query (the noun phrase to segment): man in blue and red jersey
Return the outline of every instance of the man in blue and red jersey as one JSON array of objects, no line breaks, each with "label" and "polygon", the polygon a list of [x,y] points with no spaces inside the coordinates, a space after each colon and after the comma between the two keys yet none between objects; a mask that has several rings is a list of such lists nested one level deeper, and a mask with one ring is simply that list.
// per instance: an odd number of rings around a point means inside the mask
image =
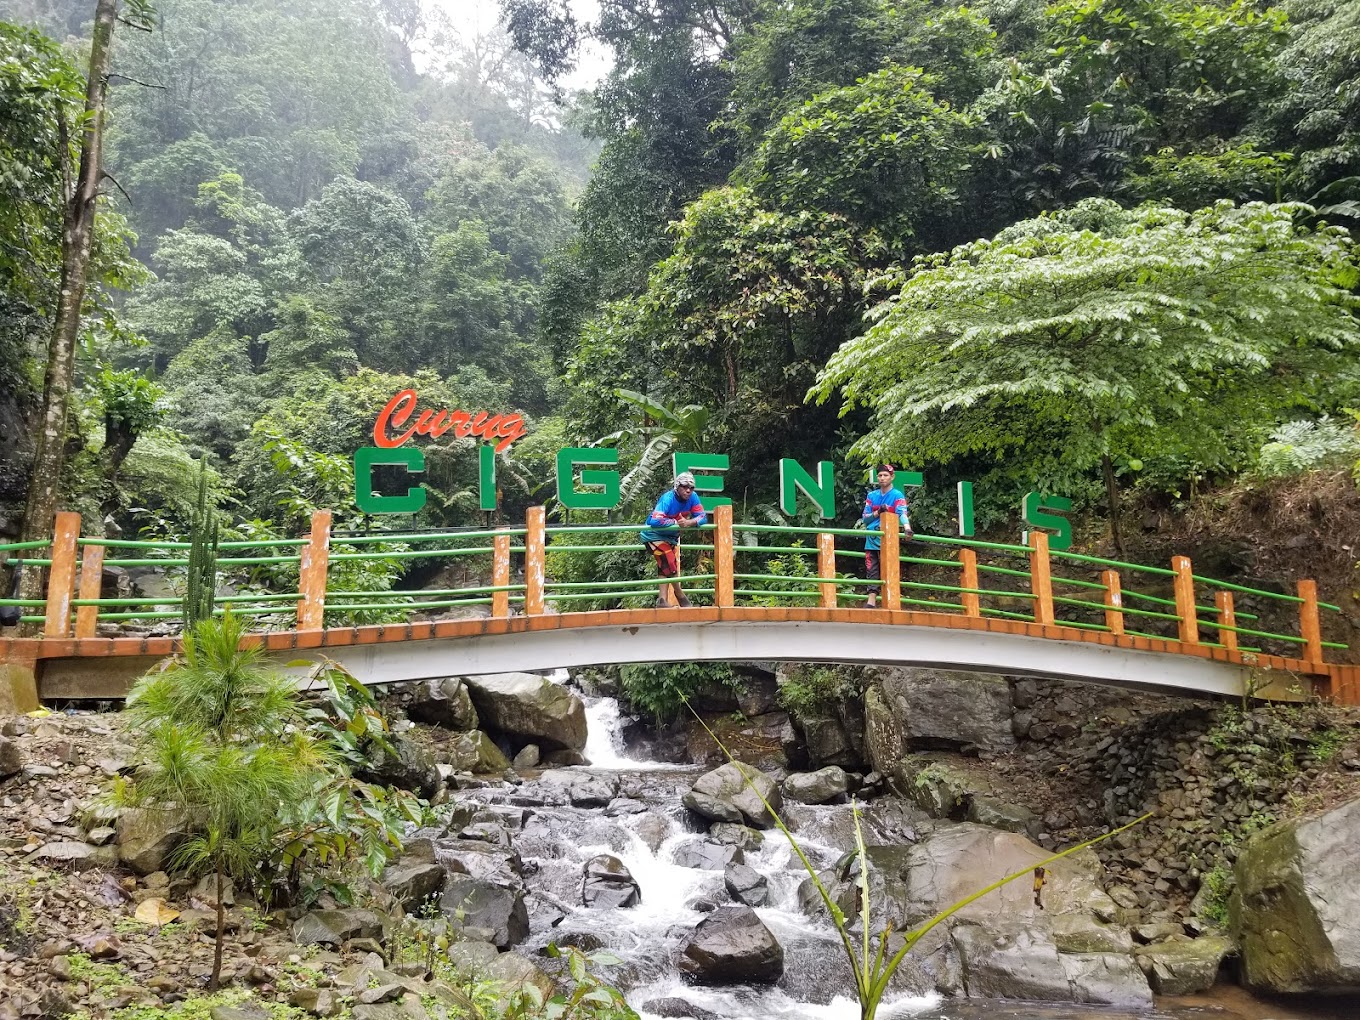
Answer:
[{"label": "man in blue and red jersey", "polygon": [[695,491],[695,478],[690,472],[682,472],[675,477],[672,488],[662,494],[640,534],[643,543],[656,559],[658,571],[662,578],[677,578],[674,583],[660,585],[657,608],[670,608],[665,589],[671,588],[675,606],[687,608],[692,605],[681,589],[679,581],[679,529],[703,525],[706,521],[706,513]]},{"label": "man in blue and red jersey", "polygon": [[[867,532],[865,548],[866,580],[881,580],[880,553],[880,539],[879,535],[881,518],[884,514],[896,514],[901,524],[901,536],[904,541],[912,537],[910,526],[908,505],[904,493],[894,486],[895,470],[891,464],[878,464],[876,477],[878,488],[869,490],[862,515]],[[877,590],[870,588],[866,608],[877,608]]]}]

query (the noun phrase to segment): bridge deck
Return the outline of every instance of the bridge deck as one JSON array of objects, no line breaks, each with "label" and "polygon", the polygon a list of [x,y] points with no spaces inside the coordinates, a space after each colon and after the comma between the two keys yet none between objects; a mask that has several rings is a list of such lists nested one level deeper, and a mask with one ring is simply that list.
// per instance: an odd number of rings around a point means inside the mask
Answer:
[{"label": "bridge deck", "polygon": [[[1195,696],[1319,696],[1349,702],[1360,692],[1360,666],[1319,663],[1197,644],[1099,632],[1070,627],[927,612],[851,609],[733,607],[604,611],[286,631],[249,635],[246,641],[264,646],[283,660],[333,658],[369,684],[436,676],[628,662],[740,660],[859,662],[975,669],[1141,687]],[[42,698],[119,697],[149,662],[179,650],[178,638],[0,639],[0,661],[34,663]]]}]

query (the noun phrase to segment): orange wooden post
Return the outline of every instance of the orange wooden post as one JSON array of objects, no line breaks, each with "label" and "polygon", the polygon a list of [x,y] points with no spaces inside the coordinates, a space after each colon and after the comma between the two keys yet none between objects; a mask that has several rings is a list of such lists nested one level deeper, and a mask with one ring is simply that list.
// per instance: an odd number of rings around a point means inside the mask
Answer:
[{"label": "orange wooden post", "polygon": [[[102,575],[105,546],[98,544],[84,546],[82,554],[79,588],[79,599],[84,600],[99,600],[102,589]],[[96,637],[99,606],[82,606],[76,608],[75,637],[79,639]]]},{"label": "orange wooden post", "polygon": [[509,592],[508,587],[510,583],[510,536],[506,534],[493,536],[493,547],[492,586],[498,589],[492,593],[492,616],[496,618],[508,618],[510,614]]},{"label": "orange wooden post", "polygon": [[1235,630],[1224,629],[1237,626],[1235,614],[1234,601],[1232,593],[1228,591],[1218,591],[1215,595],[1215,603],[1218,610],[1218,622],[1223,625],[1218,631],[1218,641],[1229,651],[1238,651],[1238,636]]},{"label": "orange wooden post", "polygon": [[329,545],[332,523],[332,513],[328,510],[317,510],[312,513],[309,541],[300,551],[299,596],[297,606],[297,630],[317,630],[324,627],[324,616],[329,554]]},{"label": "orange wooden post", "polygon": [[900,561],[900,520],[896,514],[884,514],[881,519],[880,564],[883,589],[883,608],[890,610],[901,610]]},{"label": "orange wooden post", "polygon": [[838,587],[835,579],[837,575],[835,559],[835,536],[828,533],[818,533],[818,575],[822,580],[819,586],[821,608],[835,609],[838,604]]},{"label": "orange wooden post", "polygon": [[715,584],[715,604],[721,608],[729,608],[735,606],[734,585],[734,548],[733,515],[731,504],[717,506],[713,513],[715,524],[713,536]]},{"label": "orange wooden post", "polygon": [[959,552],[959,559],[961,567],[961,578],[960,587],[975,590],[962,592],[961,601],[966,616],[973,617],[981,617],[980,597],[976,590],[980,587],[976,551],[970,548],[961,548]]},{"label": "orange wooden post", "polygon": [[1122,604],[1122,592],[1120,575],[1116,570],[1110,569],[1102,572],[1102,582],[1105,586],[1104,601],[1106,607],[1105,612],[1105,625],[1113,635],[1122,636],[1125,632],[1125,619]]},{"label": "orange wooden post", "polygon": [[1174,556],[1172,560],[1172,568],[1175,572],[1174,591],[1177,614],[1179,618],[1178,629],[1179,640],[1184,643],[1197,644],[1199,640],[1197,613],[1191,560],[1184,556]]},{"label": "orange wooden post", "polygon": [[1035,622],[1044,625],[1052,625],[1055,621],[1048,534],[1036,529],[1029,532],[1031,591],[1034,596],[1033,605]]},{"label": "orange wooden post", "polygon": [[1304,640],[1304,660],[1311,663],[1322,663],[1324,659],[1316,582],[1310,578],[1297,582],[1297,592],[1302,601],[1299,606],[1300,620],[1300,635]]},{"label": "orange wooden post", "polygon": [[65,638],[71,636],[71,605],[76,576],[77,552],[80,529],[80,514],[63,510],[56,515],[53,539],[50,549],[51,565],[49,571],[43,637]]},{"label": "orange wooden post", "polygon": [[527,509],[526,522],[524,575],[525,579],[525,614],[538,615],[544,612],[545,561],[546,547],[546,511],[544,506],[534,506]]}]

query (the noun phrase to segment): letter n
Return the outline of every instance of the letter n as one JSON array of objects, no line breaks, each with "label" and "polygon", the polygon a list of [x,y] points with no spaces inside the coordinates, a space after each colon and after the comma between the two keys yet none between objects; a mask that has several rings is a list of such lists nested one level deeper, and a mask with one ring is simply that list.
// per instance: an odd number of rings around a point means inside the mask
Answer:
[{"label": "letter n", "polygon": [[797,511],[797,490],[801,490],[813,503],[824,521],[835,517],[834,498],[834,463],[830,461],[820,461],[817,466],[816,479],[794,459],[780,459],[780,509],[785,515],[794,516]]}]

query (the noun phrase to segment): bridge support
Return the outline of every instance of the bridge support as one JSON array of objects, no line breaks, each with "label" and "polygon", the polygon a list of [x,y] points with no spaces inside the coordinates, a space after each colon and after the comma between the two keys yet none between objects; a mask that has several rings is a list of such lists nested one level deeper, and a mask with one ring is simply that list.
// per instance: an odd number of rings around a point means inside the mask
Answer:
[{"label": "bridge support", "polygon": [[1191,560],[1184,556],[1174,556],[1172,560],[1172,568],[1175,572],[1174,587],[1179,639],[1184,644],[1199,644],[1198,620],[1194,587],[1193,570]]},{"label": "bridge support", "polygon": [[32,660],[13,660],[6,662],[0,662],[0,715],[20,714],[35,711],[39,706],[39,702],[36,678],[36,662]]},{"label": "bridge support", "polygon": [[1218,630],[1218,641],[1226,649],[1233,652],[1238,651],[1238,636],[1236,631],[1228,628],[1233,628],[1237,626],[1233,594],[1223,589],[1214,594],[1218,620],[1220,626]]},{"label": "bridge support", "polygon": [[1300,635],[1304,641],[1304,658],[1307,662],[1320,664],[1324,661],[1316,580],[1306,579],[1297,582],[1297,591],[1301,601],[1299,608],[1300,620]]},{"label": "bridge support", "polygon": [[1104,603],[1106,607],[1104,615],[1106,625],[1112,635],[1121,636],[1125,633],[1122,593],[1120,575],[1116,570],[1110,569],[1102,572],[1102,582],[1105,587]]},{"label": "bridge support", "polygon": [[713,536],[713,556],[715,579],[715,604],[722,608],[730,608],[735,606],[734,583],[734,547],[732,507],[730,503],[716,507],[714,511],[715,530]]}]

